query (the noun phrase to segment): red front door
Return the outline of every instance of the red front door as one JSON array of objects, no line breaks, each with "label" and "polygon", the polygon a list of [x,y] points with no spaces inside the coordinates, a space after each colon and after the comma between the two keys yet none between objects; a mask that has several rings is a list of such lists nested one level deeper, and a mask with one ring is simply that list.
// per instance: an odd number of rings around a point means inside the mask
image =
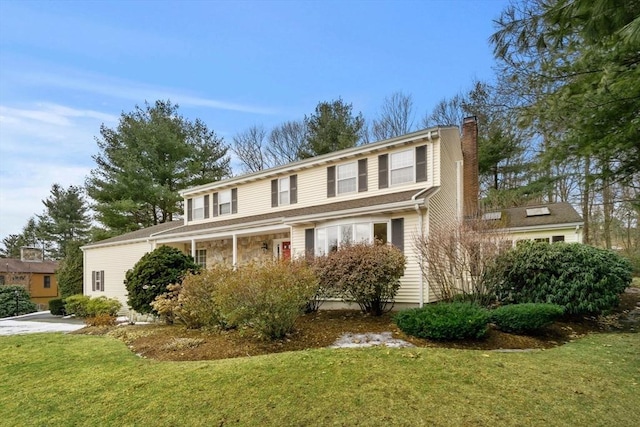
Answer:
[{"label": "red front door", "polygon": [[281,242],[282,254],[283,259],[290,259],[291,255],[291,245],[290,241]]}]

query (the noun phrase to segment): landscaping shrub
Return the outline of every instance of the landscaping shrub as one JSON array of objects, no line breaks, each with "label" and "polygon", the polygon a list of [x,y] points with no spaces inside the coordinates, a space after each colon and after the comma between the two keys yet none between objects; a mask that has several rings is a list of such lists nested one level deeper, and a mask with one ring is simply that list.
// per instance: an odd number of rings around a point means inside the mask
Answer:
[{"label": "landscaping shrub", "polygon": [[73,315],[84,318],[88,315],[87,306],[91,297],[80,294],[76,294],[78,295],[73,295],[65,299],[65,310],[68,315]]},{"label": "landscaping shrub", "polygon": [[271,261],[263,263],[253,263],[239,267],[230,275],[226,279],[216,291],[221,314],[228,324],[234,326],[247,325],[252,327],[259,337],[266,339],[275,339],[283,337],[293,329],[295,321],[302,312],[305,305],[316,291],[318,284],[317,279],[313,271],[304,260],[294,260],[290,261]]},{"label": "landscaping shrub", "polygon": [[194,262],[192,257],[175,248],[167,246],[160,246],[152,252],[145,254],[125,276],[125,283],[128,294],[128,303],[130,307],[140,313],[152,313],[157,314],[151,305],[157,296],[164,294],[167,290],[167,286],[171,284],[180,284],[185,275],[189,272],[194,273],[201,268]]},{"label": "landscaping shrub", "polygon": [[225,285],[234,273],[232,267],[220,264],[216,264],[207,270],[194,274],[188,273],[180,285],[172,285],[168,286],[168,292],[156,298],[152,305],[155,311],[169,323],[177,322],[183,324],[189,328],[212,327],[227,327],[228,323],[221,312],[218,300],[218,293],[221,287]]},{"label": "landscaping shrub", "polygon": [[116,324],[117,318],[116,316],[105,313],[99,314],[94,316],[88,317],[84,320],[85,324],[89,326],[112,326]]},{"label": "landscaping shrub", "polygon": [[66,314],[65,309],[65,304],[63,299],[59,298],[55,299],[50,300],[48,305],[49,307],[50,313],[53,315],[64,315]]},{"label": "landscaping shrub", "polygon": [[488,273],[494,293],[499,301],[507,304],[530,303],[550,303],[562,306],[567,314],[597,314],[617,306],[620,295],[631,281],[631,268],[629,262],[611,251],[580,244],[555,244],[526,242],[496,257],[495,263]]},{"label": "landscaping shrub", "polygon": [[320,285],[323,289],[331,290],[332,294],[340,296],[345,302],[356,302],[363,312],[379,316],[393,307],[395,296],[400,286],[399,278],[404,274],[406,259],[399,249],[391,245],[359,243],[351,245],[344,245],[338,250],[322,257],[316,257],[314,269],[319,279]]},{"label": "landscaping shrub", "polygon": [[553,304],[529,303],[519,304],[501,306],[491,311],[490,320],[501,330],[505,332],[522,333],[527,333],[536,331],[551,324],[556,319],[563,314],[564,310],[561,306]]},{"label": "landscaping shrub", "polygon": [[[36,305],[30,301],[30,296],[24,287],[15,285],[0,286],[0,318],[13,316],[17,313],[19,315],[30,313],[37,311]],[[16,307],[16,296],[15,291],[18,290],[17,305]]]},{"label": "landscaping shrub", "polygon": [[108,315],[116,318],[118,312],[122,307],[122,305],[117,299],[113,298],[108,298],[104,296],[100,296],[95,298],[90,298],[86,305],[86,317],[94,317],[104,315]]},{"label": "landscaping shrub", "polygon": [[486,335],[489,318],[489,311],[474,304],[462,302],[443,302],[429,305],[420,308],[405,310],[398,313],[395,317],[395,322],[401,330],[410,335],[422,338],[437,340],[444,340],[473,339],[482,338]]}]

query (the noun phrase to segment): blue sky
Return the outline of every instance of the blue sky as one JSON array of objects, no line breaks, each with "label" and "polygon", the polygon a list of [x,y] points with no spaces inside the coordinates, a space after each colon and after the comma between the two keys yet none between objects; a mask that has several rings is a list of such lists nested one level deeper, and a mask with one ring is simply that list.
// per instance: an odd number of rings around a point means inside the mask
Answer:
[{"label": "blue sky", "polygon": [[375,118],[385,97],[399,91],[413,96],[416,125],[437,102],[469,88],[473,79],[492,80],[494,61],[488,39],[494,30],[493,21],[507,4],[508,0],[340,1],[53,1],[22,1],[0,0],[0,239],[11,233],[19,233],[29,217],[42,212],[52,184],[82,185],[92,166],[101,123],[114,128],[122,111],[128,112],[147,101],[166,98],[180,105],[180,112],[189,119],[200,118],[229,144],[233,135],[253,125],[264,125],[267,130],[287,120],[297,120],[313,112],[318,102],[342,98],[368,119]]}]

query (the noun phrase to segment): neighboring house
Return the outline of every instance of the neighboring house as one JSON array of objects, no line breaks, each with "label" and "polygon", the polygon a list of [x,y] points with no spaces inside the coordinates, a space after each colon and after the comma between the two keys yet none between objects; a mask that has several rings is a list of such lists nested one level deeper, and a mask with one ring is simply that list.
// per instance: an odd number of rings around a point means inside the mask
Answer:
[{"label": "neighboring house", "polygon": [[421,273],[418,256],[413,246],[415,236],[428,233],[430,227],[477,214],[478,197],[477,124],[474,117],[464,120],[462,138],[456,126],[430,128],[405,135],[296,162],[262,171],[188,189],[181,192],[185,208],[185,220],[162,224],[84,246],[84,294],[92,296],[102,295],[118,298],[126,308],[125,273],[145,254],[159,245],[170,245],[192,255],[197,262],[205,267],[219,262],[236,265],[267,257],[285,258],[327,253],[345,242],[373,241],[377,239],[397,245],[407,257],[407,265],[396,299],[396,306],[416,306],[432,301],[434,297]]},{"label": "neighboring house", "polygon": [[43,258],[42,250],[38,248],[33,248],[23,247],[21,250],[21,259],[5,258],[0,258],[0,286],[5,285],[17,285],[22,286],[26,289],[30,296],[31,301],[38,305],[39,309],[47,309],[49,300],[53,299],[58,297],[58,287],[55,275],[55,271],[58,266],[58,262],[45,260]]},{"label": "neighboring house", "polygon": [[559,242],[582,243],[583,221],[581,217],[568,202],[510,208],[494,212],[486,212],[482,218],[490,222],[496,221],[514,244],[523,240],[532,240],[553,243]]}]

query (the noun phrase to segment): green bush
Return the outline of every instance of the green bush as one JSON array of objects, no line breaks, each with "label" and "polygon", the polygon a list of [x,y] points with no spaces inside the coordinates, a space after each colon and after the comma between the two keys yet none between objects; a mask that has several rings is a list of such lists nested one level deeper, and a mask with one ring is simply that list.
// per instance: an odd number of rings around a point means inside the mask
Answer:
[{"label": "green bush", "polygon": [[54,299],[50,300],[48,304],[50,312],[53,315],[64,315],[66,314],[65,309],[65,304],[63,299],[61,298],[56,298],[58,299]]},{"label": "green bush", "polygon": [[[7,286],[0,286],[0,318],[13,316],[17,313],[19,315],[30,313],[37,311],[36,305],[30,301],[30,295],[23,286],[13,285],[9,285]],[[17,302],[17,308],[16,305],[16,291],[18,291]]]},{"label": "green bush", "polygon": [[507,304],[532,303],[550,303],[562,306],[567,314],[597,314],[614,307],[619,303],[619,296],[631,282],[631,267],[628,261],[611,251],[580,244],[555,244],[526,242],[499,255],[487,274],[493,291],[498,301]]},{"label": "green bush", "polygon": [[398,313],[395,317],[395,322],[401,330],[410,335],[422,338],[437,340],[444,340],[475,339],[482,338],[486,335],[489,318],[489,311],[474,304],[462,302],[441,302],[414,309],[405,310]]},{"label": "green bush", "polygon": [[238,267],[215,291],[217,300],[216,304],[220,309],[221,317],[231,326],[237,326],[246,325],[252,327],[259,337],[266,339],[275,339],[280,338],[291,332],[297,319],[308,301],[317,290],[318,282],[313,270],[302,260],[272,261],[259,264],[254,263]]},{"label": "green bush", "polygon": [[95,317],[105,315],[115,317],[120,309],[122,308],[122,304],[118,300],[114,298],[108,298],[104,296],[100,296],[95,298],[90,298],[86,305],[86,317]]},{"label": "green bush", "polygon": [[406,259],[399,249],[391,245],[359,243],[351,245],[345,245],[338,250],[325,256],[316,257],[314,267],[322,289],[330,290],[330,296],[339,296],[346,302],[356,302],[363,312],[379,316],[393,307],[395,296],[400,286],[400,277],[404,274]]},{"label": "green bush", "polygon": [[68,297],[64,299],[65,305],[65,310],[68,315],[74,315],[83,318],[88,316],[87,306],[90,300],[90,297],[82,294],[76,294]]},{"label": "green bush", "polygon": [[167,286],[173,284],[180,284],[187,273],[199,271],[200,267],[194,262],[192,257],[175,248],[167,246],[160,246],[153,251],[144,255],[131,270],[127,271],[125,278],[125,283],[128,294],[128,303],[131,308],[140,313],[157,313],[151,305],[157,296],[164,294],[167,290]]},{"label": "green bush", "polygon": [[505,332],[520,333],[527,333],[536,331],[551,324],[556,319],[562,315],[564,311],[563,307],[553,304],[528,303],[522,304],[506,305],[497,308],[491,311],[490,318],[493,323],[501,330]]}]

